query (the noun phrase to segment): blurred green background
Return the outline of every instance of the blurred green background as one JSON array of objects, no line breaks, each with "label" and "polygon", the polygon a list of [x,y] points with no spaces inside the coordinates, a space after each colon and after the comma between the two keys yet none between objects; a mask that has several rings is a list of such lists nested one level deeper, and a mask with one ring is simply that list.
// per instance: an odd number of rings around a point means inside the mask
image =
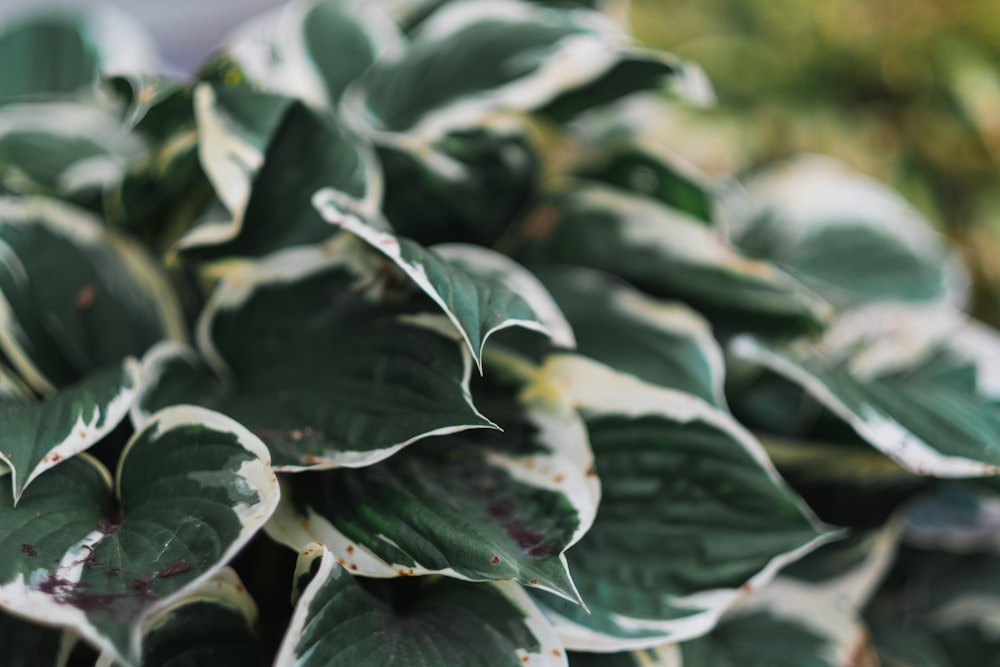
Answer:
[{"label": "blurred green background", "polygon": [[1000,2],[992,0],[632,0],[632,29],[647,45],[672,51],[703,66],[719,96],[719,108],[690,114],[676,125],[684,131],[670,139],[680,154],[710,172],[727,176],[794,152],[809,151],[830,154],[893,186],[957,243],[972,272],[975,281],[973,313],[1000,326]]}]

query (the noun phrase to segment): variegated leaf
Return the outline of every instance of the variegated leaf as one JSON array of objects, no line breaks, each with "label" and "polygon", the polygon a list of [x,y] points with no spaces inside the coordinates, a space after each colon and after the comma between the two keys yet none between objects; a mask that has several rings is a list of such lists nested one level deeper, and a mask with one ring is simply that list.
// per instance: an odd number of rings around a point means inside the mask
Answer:
[{"label": "variegated leaf", "polygon": [[96,444],[126,417],[139,390],[140,378],[139,364],[131,357],[122,364],[89,374],[82,380],[39,402],[28,402],[22,399],[0,398],[0,460],[9,466],[13,496],[15,504],[30,483],[48,469]]},{"label": "variegated leaf", "polygon": [[[333,187],[343,197],[364,211],[378,211],[381,195],[381,175],[371,148],[348,134],[332,116],[318,113],[297,102],[288,101],[288,106],[269,133],[265,147],[251,159],[246,156],[257,148],[233,148],[241,140],[224,129],[213,132],[213,140],[230,147],[219,146],[218,151],[230,150],[232,166],[253,165],[249,172],[224,176],[235,183],[229,196],[238,206],[229,205],[230,215],[196,225],[178,242],[177,248],[198,261],[231,257],[259,258],[282,249],[322,242],[336,233],[313,208],[310,198],[320,188]],[[218,189],[224,174],[218,173],[214,181],[220,197],[227,193]],[[211,161],[207,163],[202,140],[202,162],[211,176]],[[216,163],[223,159],[219,154],[210,158]]]},{"label": "variegated leaf", "polygon": [[942,483],[926,491],[908,504],[906,513],[903,540],[908,545],[927,550],[937,550],[960,554],[979,552],[988,552],[1000,554],[1000,490],[995,479],[991,477],[968,481],[958,481]]},{"label": "variegated leaf", "polygon": [[191,402],[218,410],[242,422],[269,445],[276,468],[283,471],[366,466],[386,458],[421,438],[475,428],[496,428],[472,404],[468,388],[473,361],[444,317],[419,315],[429,304],[414,303],[409,285],[397,292],[399,276],[384,273],[361,242],[346,233],[327,246],[282,251],[256,264],[226,274],[203,311],[199,325],[199,342],[207,367],[193,353],[173,344],[155,348],[144,360],[147,382],[132,419],[140,424],[147,414],[167,405]]},{"label": "variegated leaf", "polygon": [[295,611],[274,667],[315,667],[344,664],[359,667],[375,667],[389,664],[438,665],[488,665],[492,667],[521,667],[525,665],[564,667],[568,664],[560,642],[535,605],[519,586],[510,582],[483,584],[459,582],[451,579],[423,580],[408,589],[401,580],[383,584],[398,600],[407,599],[397,605],[361,586],[321,544],[308,544],[299,557],[294,580]]},{"label": "variegated leaf", "polygon": [[316,193],[313,202],[320,214],[329,222],[351,232],[392,261],[417,286],[438,305],[460,333],[480,368],[486,340],[495,332],[510,327],[519,327],[544,333],[558,346],[575,347],[572,331],[547,291],[529,271],[512,260],[496,252],[470,245],[446,244],[427,249],[412,240],[383,231],[348,209],[335,191],[326,189]]},{"label": "variegated leaf", "polygon": [[677,157],[651,146],[638,145],[632,138],[601,138],[603,142],[591,147],[588,143],[596,140],[584,134],[589,147],[574,168],[574,172],[582,179],[604,183],[653,200],[681,211],[695,219],[710,225],[716,222],[715,188],[707,176]]},{"label": "variegated leaf", "polygon": [[780,569],[832,538],[776,474],[758,442],[726,413],[693,395],[651,385],[584,358],[555,355],[539,371],[533,391],[566,395],[580,410],[588,430],[603,490],[600,512],[591,529],[568,554],[577,586],[591,613],[537,595],[568,648],[602,653],[644,648],[699,637],[712,629],[727,608],[742,596],[767,584]]},{"label": "variegated leaf", "polygon": [[1000,560],[994,552],[958,554],[903,548],[894,567],[892,576],[866,611],[873,638],[883,665],[890,667],[953,667],[993,664],[1000,655],[1000,569]]},{"label": "variegated leaf", "polygon": [[602,654],[571,654],[572,667],[587,667],[607,664],[613,667],[825,667],[877,667],[878,661],[859,613],[880,583],[892,563],[901,522],[897,519],[884,529],[825,545],[790,566],[791,577],[784,572],[779,578],[735,604],[709,634],[691,641],[609,656]]},{"label": "variegated leaf", "polygon": [[79,102],[50,102],[11,104],[0,107],[0,153],[4,156],[0,168],[0,181],[12,191],[27,194],[47,194],[67,197],[98,196],[121,180],[128,163],[141,155],[144,147],[140,138],[129,134],[118,119],[110,112],[96,105]]},{"label": "variegated leaf", "polygon": [[[0,494],[0,533],[6,537],[0,545],[0,607],[43,623],[68,627],[98,648],[130,667],[139,665],[141,630],[145,621],[218,572],[268,519],[278,500],[278,487],[263,443],[237,423],[221,415],[200,408],[181,406],[155,414],[126,446],[119,461],[114,488],[107,469],[84,453],[40,475],[13,507],[8,488]],[[10,475],[2,476],[0,484],[9,485]]]},{"label": "variegated leaf", "polygon": [[59,14],[41,13],[6,22],[0,34],[0,101],[58,96],[73,97],[95,93],[100,75],[130,72],[156,72],[159,68],[159,58],[146,31],[122,12],[109,5]]},{"label": "variegated leaf", "polygon": [[122,125],[129,130],[141,130],[143,134],[151,135],[157,138],[163,138],[162,128],[173,124],[178,118],[187,119],[192,111],[189,105],[191,91],[181,80],[153,72],[123,72],[106,78],[104,84],[109,93],[115,96],[122,107]]},{"label": "variegated leaf", "polygon": [[735,340],[731,349],[737,356],[766,367],[795,382],[856,431],[862,438],[909,470],[922,475],[942,477],[969,477],[995,474],[1000,468],[1000,449],[996,443],[1000,432],[1000,336],[990,328],[971,321],[946,306],[879,303],[845,312],[820,341],[804,340],[784,346],[746,337]]},{"label": "variegated leaf", "polygon": [[339,563],[353,573],[380,578],[439,573],[471,581],[513,579],[528,586],[558,594],[574,603],[579,600],[566,567],[564,551],[582,537],[592,523],[599,496],[599,484],[590,467],[592,460],[583,425],[557,394],[525,400],[517,396],[521,380],[497,378],[509,373],[508,364],[519,373],[532,373],[530,364],[523,361],[502,361],[474,386],[473,398],[505,431],[470,431],[419,442],[378,465],[356,470],[339,470],[287,479],[284,501],[267,529],[271,537],[299,551],[312,541],[320,541],[333,551]]},{"label": "variegated leaf", "polygon": [[362,123],[377,142],[404,146],[433,141],[454,130],[474,127],[498,112],[542,110],[562,120],[637,90],[663,87],[680,67],[680,60],[633,46],[617,26],[598,13],[584,10],[570,11],[510,0],[491,1],[478,0],[447,5],[432,15],[414,32],[412,45],[402,57],[382,60],[366,72],[345,97],[347,109]]},{"label": "variegated leaf", "polygon": [[769,330],[787,334],[821,325],[830,314],[829,305],[775,266],[743,256],[726,242],[721,232],[680,211],[608,186],[581,183],[541,205],[527,217],[520,232],[525,244],[523,259],[531,266],[548,262],[583,266],[613,273],[654,296],[684,299],[720,327],[730,331]]},{"label": "variegated leaf", "polygon": [[[429,151],[416,152],[388,144],[377,145],[377,149],[385,180],[385,190],[382,210],[396,232],[425,245],[447,242],[467,242],[491,247],[500,240],[515,218],[528,208],[536,195],[540,184],[540,158],[532,146],[524,123],[514,119],[505,118],[467,130],[452,132],[430,144]],[[428,155],[433,155],[435,168],[427,168]]]},{"label": "variegated leaf", "polygon": [[729,612],[714,631],[705,637],[680,645],[678,667],[828,667],[878,667],[879,663],[866,628],[859,618],[857,609],[830,597],[827,589],[786,578],[778,578]]},{"label": "variegated leaf", "polygon": [[141,355],[153,344],[166,338],[183,339],[185,327],[173,292],[166,278],[139,245],[110,231],[89,214],[56,201],[40,198],[0,198],[0,348],[23,379],[43,395],[77,381],[89,372],[120,361],[128,355]]},{"label": "variegated leaf", "polygon": [[[141,667],[169,667],[182,664],[188,667],[264,667],[264,654],[254,630],[257,617],[257,607],[234,570],[226,567],[214,577],[151,617],[143,631]],[[109,653],[102,653],[95,667],[122,667]]]},{"label": "variegated leaf", "polygon": [[921,215],[885,186],[829,158],[805,155],[751,175],[745,182],[746,193],[738,192],[728,206],[732,213],[727,221],[731,240],[747,254],[773,261],[839,307],[873,301],[946,302],[960,308],[967,302],[969,279],[956,254]]},{"label": "variegated leaf", "polygon": [[649,383],[690,393],[720,407],[725,406],[723,390],[725,368],[721,349],[713,337],[710,325],[698,314],[682,304],[662,301],[648,297],[615,278],[591,270],[547,267],[536,272],[570,322],[577,341],[577,350],[583,355],[635,376]]},{"label": "variegated leaf", "polygon": [[346,86],[378,59],[398,57],[403,51],[403,39],[398,29],[384,12],[381,3],[362,0],[308,0],[288,4],[258,17],[238,29],[227,41],[224,52],[236,65],[240,74],[262,89],[301,99],[313,107],[335,107]]},{"label": "variegated leaf", "polygon": [[[194,88],[194,107],[198,130],[198,150],[202,166],[217,194],[230,214],[237,231],[245,213],[253,180],[264,163],[265,151],[274,133],[292,102],[289,97],[255,90],[247,86],[226,86],[203,82]],[[226,240],[234,234],[228,230],[212,230],[211,238]],[[202,228],[203,235],[210,233]]]}]

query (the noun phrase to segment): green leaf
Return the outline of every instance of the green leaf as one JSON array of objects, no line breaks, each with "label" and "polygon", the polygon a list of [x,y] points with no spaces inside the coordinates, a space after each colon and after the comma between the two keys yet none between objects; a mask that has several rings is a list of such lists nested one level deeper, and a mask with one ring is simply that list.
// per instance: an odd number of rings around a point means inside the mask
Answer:
[{"label": "green leaf", "polygon": [[92,44],[87,41],[78,24],[69,18],[33,17],[6,26],[0,37],[0,59],[3,75],[0,79],[0,100],[56,94],[75,94],[95,84],[98,76],[98,56]]},{"label": "green leaf", "polygon": [[924,549],[931,549],[961,554],[976,551],[989,551],[1000,554],[1000,541],[997,536],[1000,525],[1000,495],[992,478],[985,478],[986,485],[958,482],[940,485],[923,493],[907,505],[904,539],[907,544]]},{"label": "green leaf", "polygon": [[[572,127],[572,137],[578,144],[579,155],[573,160],[572,171],[580,178],[609,185],[652,200],[681,211],[711,226],[716,220],[716,186],[708,176],[668,150],[669,144],[650,131],[651,122],[641,122],[616,108],[609,111],[588,115]],[[661,101],[658,117],[668,116],[668,110]]]},{"label": "green leaf", "polygon": [[100,194],[120,181],[124,174],[127,163],[141,155],[143,144],[137,136],[128,134],[115,116],[98,106],[77,102],[49,102],[0,105],[0,154],[3,158],[0,167],[0,181],[13,191],[28,194],[56,194],[69,197],[85,194]]},{"label": "green leaf", "polygon": [[1000,655],[996,621],[1000,612],[1000,560],[994,552],[957,554],[906,549],[900,552],[893,574],[866,612],[874,640],[884,664],[893,666],[948,667],[993,664]]},{"label": "green leaf", "polygon": [[301,29],[306,51],[322,80],[331,106],[335,107],[349,84],[377,61],[400,56],[404,51],[404,40],[399,31],[379,5],[363,0],[315,0],[303,17]]},{"label": "green leaf", "polygon": [[[712,632],[702,637],[678,644],[669,644],[628,654],[572,654],[571,664],[575,667],[588,667],[608,664],[617,667],[791,667],[847,667],[876,666],[878,662],[866,628],[858,617],[858,608],[852,603],[837,596],[837,590],[780,577],[762,589],[740,600],[722,619]],[[600,660],[611,657],[607,663]]]},{"label": "green leaf", "polygon": [[[162,410],[129,440],[119,461],[114,488],[106,468],[83,453],[40,475],[13,507],[8,488],[0,492],[0,597],[3,608],[43,623],[69,627],[93,645],[131,667],[138,666],[142,623],[217,573],[268,519],[278,500],[278,487],[263,444],[239,424],[221,415],[200,408],[184,406]],[[0,485],[9,486],[10,475],[2,476]]]},{"label": "green leaf", "polygon": [[[263,650],[254,632],[258,609],[234,570],[226,567],[210,580],[150,618],[143,632],[142,667],[169,667],[182,664],[188,667],[263,667]],[[95,667],[119,667],[111,654],[103,653]]]},{"label": "green leaf", "polygon": [[519,214],[531,204],[538,190],[540,161],[529,140],[527,131],[520,122],[494,123],[472,129],[452,132],[432,143],[429,150],[415,150],[390,144],[378,145],[378,156],[385,176],[384,214],[398,233],[425,245],[443,242],[468,242],[492,247]]},{"label": "green leaf", "polygon": [[[303,667],[348,664],[358,667],[373,667],[391,664],[424,665],[449,665],[472,664],[487,667],[519,667],[525,665],[567,666],[562,646],[534,604],[518,585],[508,582],[492,584],[470,584],[446,578],[419,581],[410,591],[412,598],[403,603],[394,603],[368,590],[336,563],[333,554],[320,544],[310,544],[301,552],[295,574],[293,594],[297,600],[290,626],[275,662],[275,667]],[[386,592],[400,600],[407,591],[400,580],[386,585]]]},{"label": "green leaf", "polygon": [[105,79],[104,84],[111,94],[115,96],[123,109],[122,122],[125,127],[132,130],[138,130],[157,139],[165,138],[163,130],[172,127],[181,120],[187,120],[191,115],[191,90],[182,81],[158,74],[147,72],[117,73]]},{"label": "green leaf", "polygon": [[455,333],[441,316],[420,315],[430,304],[412,302],[409,292],[392,292],[400,278],[381,274],[373,254],[353,236],[344,234],[324,247],[287,250],[225,276],[204,309],[198,327],[201,352],[212,372],[190,352],[173,344],[153,349],[144,359],[147,381],[133,418],[141,423],[145,415],[167,405],[192,402],[223,412],[245,424],[268,444],[277,470],[370,466],[422,438],[469,429],[496,427],[473,406],[468,387],[473,362]]},{"label": "green leaf", "polygon": [[486,340],[495,332],[510,327],[519,327],[547,334],[558,346],[575,347],[572,331],[549,294],[530,272],[512,260],[491,250],[465,244],[445,244],[426,249],[412,240],[382,231],[349,210],[335,191],[325,189],[316,193],[313,199],[314,206],[327,221],[352,233],[383,254],[429,297],[436,303],[461,334],[480,369]]},{"label": "green leaf", "polygon": [[17,400],[27,402],[33,395],[30,389],[6,364],[3,360],[0,360],[0,401],[11,400]]},{"label": "green leaf", "polygon": [[0,348],[20,375],[38,392],[47,395],[84,377],[88,372],[119,362],[128,355],[141,355],[153,344],[164,339],[184,339],[184,326],[176,300],[167,279],[139,245],[112,232],[90,215],[53,200],[38,198],[0,198]]},{"label": "green leaf", "polygon": [[4,647],[4,664],[8,667],[65,667],[76,639],[72,634],[59,629],[39,625],[0,610],[0,646]]},{"label": "green leaf", "polygon": [[140,71],[151,72],[160,69],[158,58],[146,31],[120,11],[109,6],[82,10],[41,13],[26,16],[6,24],[0,34],[0,102],[30,98],[72,97],[95,92],[101,72],[115,73]]},{"label": "green leaf", "polygon": [[[496,419],[504,431],[469,431],[419,442],[376,466],[296,476],[285,486],[283,502],[267,530],[271,537],[299,551],[313,540],[327,545],[346,569],[366,576],[393,577],[438,573],[473,581],[508,579],[557,594],[573,602],[579,600],[566,568],[564,551],[586,532],[597,508],[599,484],[591,469],[592,458],[582,423],[558,395],[518,398],[520,381],[479,381],[474,390],[474,400]],[[489,369],[503,375],[504,366]]]},{"label": "green leaf", "polygon": [[579,184],[541,205],[525,221],[521,233],[526,245],[522,257],[529,266],[544,263],[560,263],[583,266],[615,274],[654,296],[683,299],[709,317],[718,327],[738,331],[770,330],[786,335],[793,331],[821,326],[829,314],[829,306],[781,270],[765,262],[749,259],[728,245],[719,232],[691,216],[643,198],[598,184]]},{"label": "green leaf", "polygon": [[803,340],[782,347],[746,336],[735,340],[730,348],[737,356],[766,367],[796,383],[857,432],[859,436],[915,474],[940,477],[963,477],[991,475],[1000,470],[1000,410],[997,403],[1000,393],[998,358],[1000,337],[994,330],[966,319],[948,307],[880,303],[844,312],[821,341]]},{"label": "green leaf", "polygon": [[139,390],[140,370],[138,362],[130,358],[120,365],[90,374],[80,381],[37,403],[27,403],[22,400],[0,399],[0,459],[10,468],[11,484],[15,504],[31,482],[48,469],[96,444],[125,418]]},{"label": "green leaf", "polygon": [[615,25],[596,12],[560,10],[511,1],[497,2],[478,1],[447,5],[421,24],[405,57],[383,60],[367,71],[345,97],[346,108],[367,125],[377,142],[407,142],[406,136],[427,142],[454,130],[476,126],[498,111],[530,111],[551,105],[558,100],[569,101],[568,94],[586,91],[585,99],[572,105],[574,111],[592,104],[600,104],[636,90],[659,87],[676,71],[676,61],[652,52],[640,52]]},{"label": "green leaf", "polygon": [[692,395],[649,385],[584,358],[557,355],[545,363],[537,379],[538,391],[558,393],[569,397],[586,422],[602,486],[601,508],[592,528],[568,554],[577,586],[591,613],[538,597],[569,649],[605,652],[638,649],[700,636],[712,629],[724,611],[745,593],[763,587],[784,566],[831,539],[800,500],[783,484],[760,446],[730,415]]},{"label": "green leaf", "polygon": [[890,570],[895,560],[904,522],[904,514],[897,511],[887,523],[874,530],[862,531],[852,531],[846,538],[823,545],[803,558],[791,564],[782,571],[781,577],[792,582],[800,582],[816,588],[836,606],[856,610],[864,609],[875,594]]},{"label": "green leaf", "polygon": [[961,308],[968,299],[969,279],[956,254],[920,214],[887,187],[828,158],[809,156],[790,160],[751,176],[746,182],[746,195],[730,203],[729,230],[734,243],[750,255],[768,259],[792,274],[839,307],[879,300],[919,302],[944,301]]},{"label": "green leaf", "polygon": [[[252,181],[264,163],[266,148],[292,102],[291,98],[255,90],[245,86],[226,87],[204,82],[194,88],[194,107],[198,130],[198,147],[201,163],[218,196],[230,214],[237,232],[249,201]],[[220,231],[214,234],[225,239],[230,237]]]},{"label": "green leaf", "polygon": [[[199,135],[195,117],[193,97],[194,86],[171,87],[162,97],[158,97],[159,85],[144,78],[132,84],[143,86],[134,93],[140,97],[125,112],[125,122],[136,122],[133,132],[147,138],[149,149],[145,155],[131,164],[121,183],[106,195],[104,205],[109,221],[141,238],[148,247],[169,257],[172,247],[189,228],[206,218],[226,220],[230,219],[223,204],[215,195],[213,187],[202,166],[199,154]],[[151,98],[148,108],[143,100]]]},{"label": "green leaf", "polygon": [[230,38],[225,48],[225,56],[237,66],[241,77],[245,77],[256,87],[297,98],[316,108],[335,108],[346,86],[378,59],[399,57],[404,51],[403,39],[398,29],[384,12],[383,4],[358,0],[311,0],[306,2],[291,3],[255,18],[237,30]]},{"label": "green leaf", "polygon": [[699,315],[682,304],[653,299],[631,288],[621,281],[595,271],[577,268],[544,268],[536,272],[573,327],[579,353],[652,384],[685,391],[719,407],[725,406],[723,387],[725,370],[722,352],[714,338],[709,324]]},{"label": "green leaf", "polygon": [[[282,249],[324,241],[336,233],[317,213],[310,202],[314,193],[324,187],[332,187],[363,210],[377,212],[381,193],[381,177],[376,160],[369,147],[349,135],[332,116],[322,115],[297,102],[292,102],[269,137],[266,149],[259,158],[262,162],[246,183],[241,180],[239,186],[249,185],[249,192],[239,192],[238,201],[246,197],[244,213],[236,212],[219,220],[193,227],[177,244],[177,248],[190,257],[202,260],[236,257],[258,258]],[[240,163],[242,151],[236,151],[232,167]]]},{"label": "green leaf", "polygon": [[726,616],[717,628],[708,636],[680,645],[680,651],[684,667],[850,667],[858,665],[877,665],[877,660],[866,629],[857,616],[856,609],[828,596],[825,589],[787,579],[779,578],[752,596]]}]

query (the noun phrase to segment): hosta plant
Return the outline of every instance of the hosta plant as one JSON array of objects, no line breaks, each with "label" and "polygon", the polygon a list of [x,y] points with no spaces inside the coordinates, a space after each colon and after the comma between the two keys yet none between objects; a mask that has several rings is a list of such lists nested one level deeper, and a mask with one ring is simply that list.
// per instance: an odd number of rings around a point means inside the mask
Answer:
[{"label": "hosta plant", "polygon": [[584,2],[321,0],[292,3],[239,28],[190,79],[167,79],[134,28],[120,17],[47,15],[3,26],[0,48],[0,641],[4,665],[68,665],[686,665],[975,665],[1000,652],[997,517],[1000,495],[1000,335],[963,314],[969,282],[954,253],[906,203],[873,180],[813,155],[713,180],[674,157],[663,122],[675,109],[709,104],[712,91],[696,66],[634,42],[621,8]]}]

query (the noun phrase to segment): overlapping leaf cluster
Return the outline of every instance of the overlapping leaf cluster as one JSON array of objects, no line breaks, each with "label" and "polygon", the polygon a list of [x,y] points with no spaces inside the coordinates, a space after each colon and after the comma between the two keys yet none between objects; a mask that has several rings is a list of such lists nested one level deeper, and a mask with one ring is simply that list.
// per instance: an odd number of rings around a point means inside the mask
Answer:
[{"label": "overlapping leaf cluster", "polygon": [[[881,186],[820,158],[806,158],[719,183],[674,159],[658,123],[676,106],[705,104],[711,92],[696,66],[637,45],[616,20],[586,3],[461,0],[446,2],[294,2],[241,28],[190,81],[160,78],[146,48],[117,16],[35,18],[0,33],[0,63],[33,63],[0,76],[0,632],[8,664],[64,665],[99,650],[99,665],[523,665],[776,665],[906,664],[915,637],[941,665],[958,665],[994,649],[995,494],[987,480],[1000,469],[1000,336],[963,315],[967,278],[950,250],[905,203]],[[258,610],[253,596],[275,578],[287,582],[294,607]],[[298,565],[278,572],[255,560],[269,540],[294,550]]]}]

